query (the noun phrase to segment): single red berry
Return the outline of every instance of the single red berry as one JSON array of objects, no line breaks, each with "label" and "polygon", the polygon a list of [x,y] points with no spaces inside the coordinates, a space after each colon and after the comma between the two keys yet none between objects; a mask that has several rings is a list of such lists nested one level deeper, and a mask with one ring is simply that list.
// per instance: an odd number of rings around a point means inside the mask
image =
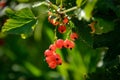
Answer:
[{"label": "single red berry", "polygon": [[49,63],[48,64],[51,69],[55,69],[57,65],[56,62],[53,61]]},{"label": "single red berry", "polygon": [[78,39],[78,34],[74,32],[70,34],[70,36],[71,40],[76,41],[74,40]]},{"label": "single red berry", "polygon": [[53,55],[53,52],[52,51],[47,49],[46,51],[45,49],[44,56],[47,57]]},{"label": "single red berry", "polygon": [[66,39],[64,42],[64,47],[67,48],[71,49],[74,48],[75,45],[73,41]]},{"label": "single red berry", "polygon": [[55,54],[55,57],[57,65],[61,65],[62,64],[62,60],[59,54]]},{"label": "single red berry", "polygon": [[49,63],[53,61],[57,62],[56,61],[54,53],[53,55],[49,56],[45,58],[46,62]]},{"label": "single red berry", "polygon": [[49,66],[49,67],[53,69],[56,68],[57,65],[61,65],[62,64],[62,60],[59,54],[56,54],[54,51],[53,54],[49,56],[48,55],[45,59]]},{"label": "single red berry", "polygon": [[58,28],[58,31],[61,33],[65,33],[66,31],[66,26],[62,25],[61,24]]},{"label": "single red berry", "polygon": [[55,44],[51,44],[49,47],[49,50],[54,51],[56,50],[56,45]]},{"label": "single red berry", "polygon": [[75,44],[72,40],[69,48],[72,49],[75,47]]},{"label": "single red berry", "polygon": [[69,21],[67,17],[64,17],[63,22],[65,24],[67,24]]},{"label": "single red berry", "polygon": [[57,61],[57,65],[62,65],[62,59],[60,59]]},{"label": "single red berry", "polygon": [[55,43],[56,47],[61,49],[64,45],[64,40],[60,39],[58,39]]}]

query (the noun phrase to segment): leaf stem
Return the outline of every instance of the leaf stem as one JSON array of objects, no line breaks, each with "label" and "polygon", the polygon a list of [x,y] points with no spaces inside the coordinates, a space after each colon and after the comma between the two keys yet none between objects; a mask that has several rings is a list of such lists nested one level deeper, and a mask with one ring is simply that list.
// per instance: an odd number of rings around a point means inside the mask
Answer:
[{"label": "leaf stem", "polygon": [[57,25],[56,28],[54,30],[54,41],[58,40],[57,39],[57,30],[56,32],[57,28]]}]

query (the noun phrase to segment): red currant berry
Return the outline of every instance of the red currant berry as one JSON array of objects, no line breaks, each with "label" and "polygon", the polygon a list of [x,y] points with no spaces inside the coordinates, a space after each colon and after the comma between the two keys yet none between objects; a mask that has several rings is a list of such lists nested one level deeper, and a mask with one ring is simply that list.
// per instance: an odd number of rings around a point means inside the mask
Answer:
[{"label": "red currant berry", "polygon": [[61,24],[58,28],[58,31],[61,33],[65,33],[66,31],[66,26],[62,25]]},{"label": "red currant berry", "polygon": [[55,44],[51,44],[49,47],[49,50],[54,51],[56,50],[56,45]]},{"label": "red currant berry", "polygon": [[72,40],[69,48],[71,49],[74,48],[75,44]]},{"label": "red currant berry", "polygon": [[55,43],[56,47],[61,49],[64,45],[64,40],[60,39],[58,39]]},{"label": "red currant berry", "polygon": [[66,39],[64,42],[64,47],[67,48],[71,49],[74,48],[74,44],[75,45],[73,41]]},{"label": "red currant berry", "polygon": [[74,40],[78,39],[78,34],[74,32],[70,34],[70,36],[71,40],[76,41]]},{"label": "red currant berry", "polygon": [[69,22],[68,18],[66,16],[63,20],[63,23],[66,24]]},{"label": "red currant berry", "polygon": [[57,65],[61,65],[62,64],[62,60],[59,54],[56,54],[55,57]]},{"label": "red currant berry", "polygon": [[46,51],[45,49],[44,56],[47,57],[53,55],[53,52],[52,51],[47,49]]},{"label": "red currant berry", "polygon": [[49,63],[48,64],[51,69],[55,69],[57,65],[56,62],[53,61]]},{"label": "red currant berry", "polygon": [[53,61],[56,61],[54,54],[45,58],[46,62],[49,63]]}]

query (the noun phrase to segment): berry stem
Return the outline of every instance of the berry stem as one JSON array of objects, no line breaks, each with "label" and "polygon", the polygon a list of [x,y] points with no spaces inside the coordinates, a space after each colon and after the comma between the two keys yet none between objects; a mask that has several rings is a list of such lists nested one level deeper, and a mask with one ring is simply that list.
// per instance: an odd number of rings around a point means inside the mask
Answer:
[{"label": "berry stem", "polygon": [[71,33],[72,33],[72,27],[70,25],[69,27],[68,31],[69,30],[67,34],[67,38],[66,36],[67,40],[69,38]]},{"label": "berry stem", "polygon": [[58,40],[57,39],[57,27],[55,27],[54,32],[54,41]]}]

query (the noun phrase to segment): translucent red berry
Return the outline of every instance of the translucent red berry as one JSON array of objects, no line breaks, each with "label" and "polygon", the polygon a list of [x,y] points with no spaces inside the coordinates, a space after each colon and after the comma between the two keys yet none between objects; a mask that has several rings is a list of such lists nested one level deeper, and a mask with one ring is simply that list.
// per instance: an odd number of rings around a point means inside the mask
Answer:
[{"label": "translucent red berry", "polygon": [[52,51],[47,49],[46,51],[45,49],[44,56],[47,57],[53,55],[53,52]]},{"label": "translucent red berry", "polygon": [[66,39],[64,42],[64,47],[67,48],[71,49],[74,48],[75,45],[73,41]]},{"label": "translucent red berry", "polygon": [[62,60],[59,54],[57,54],[55,55],[56,63],[57,65],[61,65],[62,64]]},{"label": "translucent red berry", "polygon": [[61,33],[65,33],[66,31],[66,26],[62,25],[61,24],[58,28],[58,31]]},{"label": "translucent red berry", "polygon": [[74,32],[70,34],[70,36],[71,40],[76,41],[74,40],[78,39],[78,34]]},{"label": "translucent red berry", "polygon": [[54,51],[56,50],[56,45],[55,44],[51,44],[49,47],[49,50]]},{"label": "translucent red berry", "polygon": [[64,40],[60,39],[58,39],[55,43],[56,47],[61,49],[64,45]]},{"label": "translucent red berry", "polygon": [[69,48],[71,49],[74,48],[75,44],[72,40]]},{"label": "translucent red berry", "polygon": [[55,61],[51,61],[53,62],[48,63],[49,67],[52,69],[56,68],[57,65]]},{"label": "translucent red berry", "polygon": [[52,55],[45,58],[46,62],[49,63],[53,61],[57,61],[55,59],[55,57],[53,53]]},{"label": "translucent red berry", "polygon": [[67,24],[69,21],[67,17],[64,17],[63,22],[65,24]]},{"label": "translucent red berry", "polygon": [[59,54],[53,53],[52,55],[45,58],[46,62],[48,63],[49,67],[53,69],[56,68],[57,65],[61,65],[62,64],[62,60]]}]

